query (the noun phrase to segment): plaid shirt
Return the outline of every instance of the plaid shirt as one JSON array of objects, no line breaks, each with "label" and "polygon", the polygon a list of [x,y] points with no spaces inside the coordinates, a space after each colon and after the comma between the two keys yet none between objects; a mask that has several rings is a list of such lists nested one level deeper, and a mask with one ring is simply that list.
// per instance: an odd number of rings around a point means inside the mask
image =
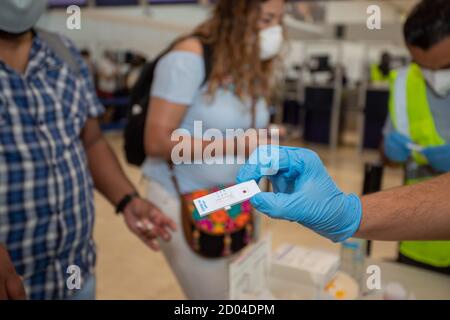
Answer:
[{"label": "plaid shirt", "polygon": [[25,75],[18,73],[0,61],[0,242],[6,246],[18,273],[24,277],[24,282],[29,299],[63,299],[75,292],[68,289],[66,283],[68,278],[67,267],[71,265],[80,266],[82,278],[92,273],[95,263],[95,248],[92,238],[94,217],[93,194],[93,185],[80,135],[88,117],[96,117],[104,111],[96,96],[87,66],[72,43],[62,38],[81,67],[80,72],[72,71],[68,65],[49,48],[39,36],[35,34]]}]

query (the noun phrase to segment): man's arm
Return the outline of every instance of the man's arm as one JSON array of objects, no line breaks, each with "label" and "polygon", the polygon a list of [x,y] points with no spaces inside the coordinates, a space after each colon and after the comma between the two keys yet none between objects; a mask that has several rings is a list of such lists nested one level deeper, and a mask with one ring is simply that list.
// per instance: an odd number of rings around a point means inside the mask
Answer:
[{"label": "man's arm", "polygon": [[[248,163],[242,167],[237,178],[238,183],[253,179],[258,180],[269,172],[276,173],[269,177],[275,192],[262,192],[250,199],[255,208],[271,217],[297,222],[336,242],[343,241],[350,237],[358,237],[377,240],[450,240],[450,203],[448,197],[450,193],[450,174],[413,186],[402,187],[360,198],[354,194],[346,194],[340,190],[329,175],[317,154],[308,149],[274,146],[263,146],[253,153]],[[258,160],[259,153],[272,156],[269,163],[265,157],[265,164]]]},{"label": "man's arm", "polygon": [[5,300],[9,299],[16,300],[21,300],[26,298],[26,294],[22,282],[20,278],[17,274],[11,261],[8,253],[6,249],[0,244],[0,300]]},{"label": "man's arm", "polygon": [[82,141],[87,154],[89,167],[96,189],[102,193],[115,207],[125,195],[136,191],[133,185],[126,176],[113,152],[102,135],[97,119],[89,118],[82,132]]},{"label": "man's arm", "polygon": [[378,240],[450,240],[450,174],[446,174],[437,178],[411,186],[402,187],[361,197],[362,207],[362,221],[358,230],[355,235],[357,237]]},{"label": "man's arm", "polygon": [[[89,118],[86,123],[81,136],[87,155],[89,167],[96,188],[115,206],[120,202],[125,195],[135,192],[136,190],[123,171],[116,157],[102,135],[99,124],[97,119]],[[123,214],[128,228],[134,233],[146,244],[154,250],[160,249],[156,239],[158,236],[167,241],[171,239],[170,230],[175,231],[175,223],[151,203],[138,197],[134,197],[123,210]]]}]

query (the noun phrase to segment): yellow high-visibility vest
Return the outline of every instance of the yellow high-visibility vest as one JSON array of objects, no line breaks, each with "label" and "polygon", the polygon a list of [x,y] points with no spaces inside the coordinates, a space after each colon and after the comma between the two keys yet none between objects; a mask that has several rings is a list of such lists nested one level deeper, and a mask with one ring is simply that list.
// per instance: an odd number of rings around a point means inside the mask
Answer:
[{"label": "yellow high-visibility vest", "polygon": [[386,82],[386,84],[389,80],[389,75],[384,75],[380,69],[378,64],[372,64],[370,67],[371,81],[374,83]]},{"label": "yellow high-visibility vest", "polygon": [[[428,101],[426,81],[419,66],[413,62],[408,67],[391,72],[390,79],[391,91],[390,89],[389,110],[390,118],[396,130],[400,133],[410,138],[414,143],[424,147],[430,147],[443,145],[447,142],[441,137],[437,131]],[[446,267],[450,266],[450,241],[406,241],[400,243],[400,252],[404,255],[416,261],[436,267]],[[423,167],[428,164],[427,159],[421,154],[414,151],[413,158],[418,168]],[[407,180],[405,184],[411,184],[431,178],[433,176],[422,176],[422,177]]]}]

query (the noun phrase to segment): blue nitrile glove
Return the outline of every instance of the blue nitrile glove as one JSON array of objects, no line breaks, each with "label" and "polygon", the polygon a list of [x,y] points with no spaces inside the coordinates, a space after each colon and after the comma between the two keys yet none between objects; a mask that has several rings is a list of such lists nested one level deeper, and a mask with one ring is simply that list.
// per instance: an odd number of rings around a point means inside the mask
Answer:
[{"label": "blue nitrile glove", "polygon": [[399,162],[406,162],[411,155],[411,150],[406,145],[413,142],[409,138],[395,131],[393,131],[385,136],[384,143],[384,151],[386,156],[392,161]]},{"label": "blue nitrile glove", "polygon": [[362,207],[359,197],[353,194],[347,195],[338,189],[326,170],[317,154],[310,150],[299,148],[272,146],[261,146],[252,154],[245,165],[241,167],[236,181],[242,182],[254,179],[258,181],[264,176],[268,176],[275,192],[258,193],[250,201],[255,208],[271,217],[297,222],[336,242],[345,240],[353,235],[358,230],[362,215]]},{"label": "blue nitrile glove", "polygon": [[440,146],[427,148],[420,152],[426,157],[428,161],[430,166],[434,169],[440,172],[450,172],[450,144]]}]

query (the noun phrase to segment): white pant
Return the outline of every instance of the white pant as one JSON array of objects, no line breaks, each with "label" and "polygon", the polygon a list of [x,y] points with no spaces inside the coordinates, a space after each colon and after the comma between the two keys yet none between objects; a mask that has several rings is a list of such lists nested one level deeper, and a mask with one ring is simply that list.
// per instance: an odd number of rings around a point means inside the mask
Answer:
[{"label": "white pant", "polygon": [[212,259],[204,258],[193,252],[186,242],[184,237],[181,216],[179,199],[168,193],[161,185],[156,182],[147,180],[147,198],[157,206],[168,216],[174,220],[177,226],[177,231],[170,242],[160,241],[161,248],[163,253],[185,294],[187,299],[229,299],[228,266],[232,258],[216,258]]}]

